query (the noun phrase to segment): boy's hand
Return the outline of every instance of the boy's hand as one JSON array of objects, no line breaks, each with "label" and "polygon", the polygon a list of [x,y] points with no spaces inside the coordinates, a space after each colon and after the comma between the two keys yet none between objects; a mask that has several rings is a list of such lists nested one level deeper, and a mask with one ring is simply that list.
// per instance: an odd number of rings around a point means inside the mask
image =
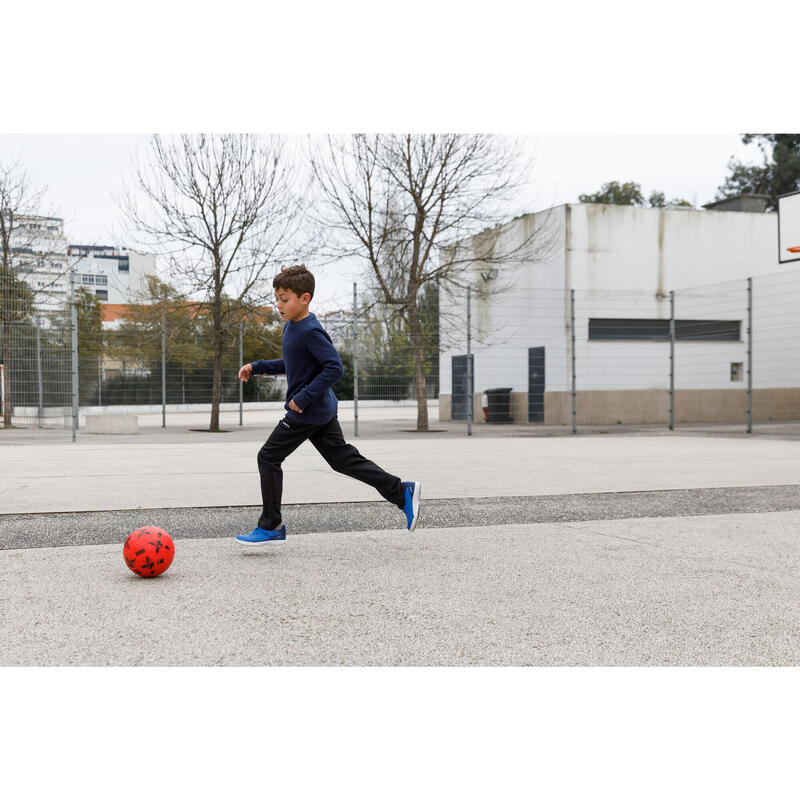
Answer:
[{"label": "boy's hand", "polygon": [[292,398],[289,402],[289,408],[294,411],[301,414],[303,413],[303,410],[301,409],[295,404],[293,399]]},{"label": "boy's hand", "polygon": [[247,363],[241,367],[238,373],[238,379],[242,382],[247,382],[251,375],[252,371],[252,363]]}]

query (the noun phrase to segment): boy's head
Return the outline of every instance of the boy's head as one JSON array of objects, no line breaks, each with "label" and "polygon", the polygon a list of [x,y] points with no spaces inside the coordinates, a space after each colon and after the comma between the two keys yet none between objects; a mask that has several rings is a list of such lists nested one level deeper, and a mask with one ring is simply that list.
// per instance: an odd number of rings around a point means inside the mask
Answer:
[{"label": "boy's head", "polygon": [[313,274],[306,269],[305,265],[297,265],[283,268],[273,281],[278,310],[282,318],[292,321],[297,321],[308,314],[308,306],[313,296],[315,288],[315,280]]}]

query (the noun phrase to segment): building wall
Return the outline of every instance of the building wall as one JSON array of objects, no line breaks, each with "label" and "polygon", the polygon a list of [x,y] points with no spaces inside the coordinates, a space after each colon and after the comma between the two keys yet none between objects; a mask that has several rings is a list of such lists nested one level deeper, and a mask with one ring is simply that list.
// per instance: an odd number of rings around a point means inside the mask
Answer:
[{"label": "building wall", "polygon": [[569,205],[571,262],[571,288],[589,291],[633,290],[650,292],[663,298],[658,306],[669,314],[667,292],[780,271],[775,256],[777,236],[777,215],[684,209],[657,209],[595,204]]},{"label": "building wall", "polygon": [[[469,281],[481,289],[472,296],[472,349],[475,365],[475,388],[478,393],[487,388],[510,386],[528,392],[527,347],[546,346],[548,378],[552,375],[553,388],[566,388],[565,379],[569,355],[569,333],[565,325],[565,265],[566,206],[562,206],[537,214],[527,215],[503,227],[495,251],[505,253],[512,252],[532,236],[538,237],[537,251],[532,259],[499,270],[496,277],[485,279],[490,272],[485,264],[474,263],[469,270]],[[442,350],[440,361],[440,385],[442,393],[449,393],[452,379],[452,356],[466,354],[466,292],[443,285],[440,302],[440,339]]]},{"label": "building wall", "polygon": [[63,220],[58,218],[35,216],[18,217],[10,243],[16,251],[12,256],[12,262],[18,274],[35,292],[35,304],[38,309],[45,312],[57,311],[61,309],[69,294],[69,285],[67,243],[63,234]]},{"label": "building wall", "polygon": [[[147,275],[157,275],[155,255],[138,253],[129,250],[110,247],[104,248],[92,248],[85,256],[73,255],[81,252],[81,245],[71,245],[70,250],[72,254],[77,278],[77,283],[95,292],[101,298],[101,302],[111,304],[127,304],[140,302],[145,298],[147,289]],[[103,282],[97,282],[99,277]]]},{"label": "building wall", "polygon": [[[575,289],[577,391],[580,396],[578,420],[614,423],[621,407],[626,421],[663,421],[669,380],[669,343],[654,341],[588,341],[589,317],[670,319],[669,291],[676,291],[676,319],[728,319],[741,321],[742,339],[737,342],[676,342],[675,387],[682,394],[675,411],[704,419],[713,413],[738,415],[743,383],[731,381],[731,363],[746,363],[747,294],[745,278],[771,275],[780,271],[775,256],[778,217],[774,214],[644,208],[582,204],[562,206],[511,222],[502,229],[500,241],[521,240],[537,223],[549,235],[551,247],[545,256],[522,265],[514,274],[515,290],[494,292],[488,287],[501,285],[509,274],[485,282],[480,264],[471,265],[471,284],[489,290],[477,293],[472,306],[476,394],[490,387],[511,386],[515,421],[527,421],[528,347],[545,346],[546,361],[545,422],[566,423],[571,416],[571,372],[570,289]],[[754,344],[759,389],[788,389],[800,386],[800,354],[775,357],[785,345],[786,328],[765,331]],[[441,324],[451,336],[444,337],[440,374],[442,394],[451,392],[451,356],[465,354],[466,298],[456,295],[448,300],[452,316]],[[758,283],[754,281],[754,319],[759,313]],[[792,405],[783,395],[776,402],[784,410]],[[773,401],[763,400],[766,417]],[[707,393],[705,402],[691,392]],[[726,282],[724,287],[696,288]],[[442,413],[450,406],[441,402]]]}]

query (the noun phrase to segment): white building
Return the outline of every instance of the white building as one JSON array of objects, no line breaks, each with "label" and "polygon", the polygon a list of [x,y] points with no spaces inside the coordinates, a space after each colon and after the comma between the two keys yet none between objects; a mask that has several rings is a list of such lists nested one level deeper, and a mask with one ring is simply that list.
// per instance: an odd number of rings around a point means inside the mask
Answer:
[{"label": "white building", "polygon": [[38,310],[45,313],[62,310],[69,297],[71,273],[75,275],[75,285],[88,287],[103,303],[122,304],[142,301],[147,285],[147,275],[156,275],[156,256],[108,246],[93,246],[68,244],[64,234],[64,224],[61,218],[37,216],[21,216],[16,219],[11,237],[12,261],[16,273],[34,292],[34,302]]},{"label": "white building", "polygon": [[[670,291],[675,292],[676,334],[674,372],[676,422],[744,418],[747,352],[747,278],[754,278],[753,306],[754,324],[754,418],[800,418],[800,328],[794,327],[791,347],[786,340],[798,307],[785,302],[793,291],[800,302],[800,280],[794,272],[775,279],[765,277],[784,271],[777,261],[777,215],[772,213],[587,204],[567,204],[516,219],[501,227],[494,252],[511,250],[538,230],[539,241],[549,241],[547,252],[513,270],[487,268],[486,262],[472,262],[466,278],[476,288],[471,300],[475,421],[482,421],[481,395],[487,388],[511,387],[511,416],[515,422],[569,423],[571,416],[572,370],[575,363],[578,424],[668,421],[670,366]],[[440,419],[465,415],[466,390],[466,294],[441,290]],[[478,237],[453,244],[463,252],[477,252]],[[574,348],[571,310],[572,290],[575,298]]]},{"label": "white building", "polygon": [[32,216],[20,216],[16,218],[10,240],[13,266],[18,277],[26,283],[34,292],[34,302],[37,308],[44,312],[61,310],[69,295],[69,269],[67,245],[63,230],[63,219],[54,217]]},{"label": "white building", "polygon": [[77,286],[83,286],[91,290],[103,304],[121,305],[140,302],[144,299],[147,287],[147,275],[157,276],[155,255],[140,253],[124,248],[69,244],[68,255],[72,261]]}]

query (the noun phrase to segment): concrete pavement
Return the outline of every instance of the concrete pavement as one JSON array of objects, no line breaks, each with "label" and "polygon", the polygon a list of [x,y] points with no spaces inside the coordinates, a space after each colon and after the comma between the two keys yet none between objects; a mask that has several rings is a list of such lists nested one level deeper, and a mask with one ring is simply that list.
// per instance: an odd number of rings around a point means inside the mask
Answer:
[{"label": "concrete pavement", "polygon": [[2,551],[0,555],[0,662],[4,665],[514,665],[524,666],[795,665],[800,662],[800,511],[776,513],[432,529],[410,535],[397,530],[294,536],[259,553],[242,553],[230,539],[178,540],[175,563],[162,578],[138,579],[123,566],[119,544]]},{"label": "concrete pavement", "polygon": [[[427,498],[493,497],[800,484],[799,443],[780,439],[673,436],[600,436],[517,438],[511,437],[368,439],[354,441],[362,454],[403,479],[422,480]],[[250,441],[232,441],[223,434],[205,434],[214,439],[198,442],[184,435],[161,443],[102,443],[60,444],[49,447],[5,444],[0,450],[0,514],[45,512],[254,505],[260,502],[256,455],[263,440],[260,432],[251,432]],[[376,500],[376,492],[370,487],[333,472],[309,443],[304,444],[284,462],[284,502],[289,503],[315,503]]]},{"label": "concrete pavement", "polygon": [[[422,480],[426,502],[420,527],[410,536],[399,524],[399,512],[376,500],[375,490],[332,472],[310,445],[304,445],[284,464],[286,515],[293,525],[288,540],[259,553],[242,553],[231,539],[257,513],[258,483],[255,456],[264,432],[252,429],[232,435],[162,432],[158,438],[0,447],[0,665],[276,665],[799,665],[800,463],[796,441],[774,438],[718,437],[637,433],[570,437],[416,436],[356,441],[361,452],[397,474]],[[176,536],[177,554],[172,568],[157,580],[138,579],[123,565],[121,546],[127,531],[142,524],[162,524]]]}]

